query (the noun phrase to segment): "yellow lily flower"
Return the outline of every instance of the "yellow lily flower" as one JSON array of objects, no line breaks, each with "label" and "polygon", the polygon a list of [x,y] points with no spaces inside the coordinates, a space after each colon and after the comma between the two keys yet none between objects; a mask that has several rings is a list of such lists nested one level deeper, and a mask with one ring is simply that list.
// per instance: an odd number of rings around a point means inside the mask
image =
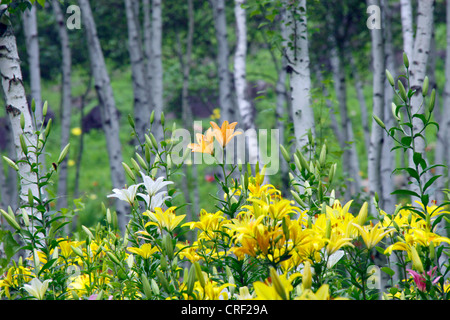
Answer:
[{"label": "yellow lily flower", "polygon": [[148,216],[151,221],[146,223],[145,228],[149,225],[156,225],[160,230],[165,229],[170,232],[174,230],[183,220],[185,217],[185,215],[176,216],[174,211],[177,207],[171,207],[164,211],[160,208],[155,208],[155,213],[148,211],[145,212],[144,215]]},{"label": "yellow lily flower", "polygon": [[389,229],[385,231],[385,228],[379,223],[372,227],[370,226],[361,226],[357,224],[353,223],[354,226],[359,230],[364,242],[366,246],[369,250],[373,248],[387,235],[395,231],[395,229]]},{"label": "yellow lily flower", "polygon": [[155,246],[153,246],[149,243],[143,243],[139,248],[135,247],[131,247],[127,248],[128,251],[139,255],[145,259],[147,259],[151,257],[153,253],[157,252],[158,250],[159,249]]}]

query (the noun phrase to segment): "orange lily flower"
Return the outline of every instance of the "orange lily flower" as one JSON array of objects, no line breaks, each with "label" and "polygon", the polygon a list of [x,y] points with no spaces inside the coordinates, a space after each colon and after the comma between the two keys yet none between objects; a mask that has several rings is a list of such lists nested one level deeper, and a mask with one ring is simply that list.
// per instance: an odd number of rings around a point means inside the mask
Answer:
[{"label": "orange lily flower", "polygon": [[237,124],[237,122],[230,123],[227,121],[223,122],[221,127],[218,126],[215,122],[211,121],[210,123],[212,128],[213,128],[213,133],[215,137],[219,143],[223,148],[230,142],[233,137],[242,133],[243,132],[234,132],[234,129]]},{"label": "orange lily flower", "polygon": [[206,132],[206,134],[204,135],[200,133],[197,133],[196,136],[198,144],[192,143],[188,145],[188,148],[192,149],[192,152],[199,152],[203,153],[212,154],[214,150],[213,143],[214,134],[211,128],[209,128]]}]

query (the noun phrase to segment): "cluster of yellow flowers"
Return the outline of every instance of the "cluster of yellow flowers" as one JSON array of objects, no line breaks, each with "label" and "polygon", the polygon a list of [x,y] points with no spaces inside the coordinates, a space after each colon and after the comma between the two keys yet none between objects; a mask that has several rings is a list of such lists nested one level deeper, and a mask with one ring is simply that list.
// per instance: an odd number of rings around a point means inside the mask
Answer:
[{"label": "cluster of yellow flowers", "polygon": [[[352,298],[347,290],[365,289],[373,261],[369,261],[374,248],[388,256],[395,253],[401,257],[405,253],[405,265],[411,263],[409,282],[423,293],[437,284],[442,276],[435,276],[436,269],[433,265],[438,245],[450,244],[450,239],[435,232],[436,219],[447,212],[434,204],[422,210],[425,214],[400,206],[392,215],[382,211],[378,219],[368,216],[368,202],[363,203],[356,215],[351,212],[352,200],[344,204],[334,198],[322,204],[320,213],[313,213],[300,207],[292,200],[285,198],[275,186],[265,182],[264,171],[256,170],[255,174],[238,183],[233,183],[224,196],[224,203],[235,205],[232,214],[225,209],[210,213],[202,209],[195,221],[185,221],[186,215],[177,213],[177,207],[165,205],[164,200],[171,198],[163,188],[173,182],[159,178],[155,180],[141,172],[143,182],[123,190],[115,189],[111,195],[129,203],[134,211],[124,239],[119,239],[111,229],[95,232],[83,227],[87,237],[85,241],[78,241],[67,238],[56,239],[57,245],[49,253],[34,249],[26,262],[11,266],[0,280],[0,297],[12,298],[11,291],[20,296],[27,295],[39,299],[50,298],[61,299],[99,299],[106,297],[117,299],[271,299],[317,299],[322,300]],[[224,148],[237,133],[233,131],[237,123],[224,122],[221,127],[211,121],[211,128],[203,135],[197,135],[198,144],[189,145],[193,152],[212,153],[214,139]],[[351,274],[351,281],[338,288],[332,278],[339,266]],[[391,294],[384,294],[385,298],[414,296],[411,290],[406,293],[398,291]],[[195,234],[191,243],[181,236],[190,231]],[[145,208],[139,207],[138,198],[145,202]],[[445,295],[450,286],[444,285]],[[145,187],[146,193],[139,193]]]}]

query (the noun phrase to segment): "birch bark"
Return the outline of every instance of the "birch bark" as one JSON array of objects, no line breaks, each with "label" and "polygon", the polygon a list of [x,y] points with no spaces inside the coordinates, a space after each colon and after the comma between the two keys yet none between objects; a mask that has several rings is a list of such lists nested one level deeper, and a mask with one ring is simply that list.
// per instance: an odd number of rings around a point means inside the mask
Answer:
[{"label": "birch bark", "polygon": [[[72,102],[71,87],[71,52],[68,33],[65,23],[64,15],[58,0],[52,0],[51,4],[53,9],[57,24],[61,47],[62,63],[62,84],[61,107],[61,136],[60,140],[61,150],[69,143],[71,120],[71,106]],[[68,156],[66,156],[64,160],[60,164],[58,170],[58,195],[57,208],[59,209],[67,207],[67,169]]]},{"label": "birch bark", "polygon": [[37,27],[36,7],[34,4],[30,9],[23,12],[23,19],[24,33],[27,47],[28,59],[30,74],[30,81],[31,97],[35,100],[36,106],[36,112],[35,112],[37,123],[37,127],[39,128],[43,120],[42,109],[41,84],[40,77],[40,64],[39,43]]},{"label": "birch bark", "polygon": [[[415,93],[411,98],[411,114],[422,113],[423,115],[425,106],[422,106],[422,90],[423,81],[426,75],[432,35],[433,21],[434,1],[418,1],[417,26],[416,35],[414,41],[413,54],[410,60],[410,84]],[[427,159],[425,152],[425,140],[420,137],[416,137],[413,142],[415,145],[415,152],[420,153],[423,159]],[[418,133],[423,127],[423,122],[417,118],[413,118],[413,127],[414,133]],[[417,192],[418,192],[418,186],[414,184],[411,184],[411,190]],[[410,167],[413,164],[412,153],[410,153],[409,158]]]},{"label": "birch bark", "polygon": [[248,145],[247,144],[248,156],[248,162],[253,165],[260,161],[259,152],[254,115],[251,105],[246,96],[247,85],[246,76],[247,39],[247,32],[246,11],[242,6],[247,2],[244,0],[235,0],[235,5],[234,10],[236,22],[236,34],[237,38],[236,43],[236,50],[234,58],[234,82],[238,107],[247,139]]},{"label": "birch bark", "polygon": [[131,66],[134,97],[134,118],[136,131],[140,139],[144,139],[144,135],[149,125],[150,113],[150,96],[147,81],[144,56],[138,24],[138,18],[135,7],[133,4],[132,0],[125,0],[125,4],[128,32],[128,43]]},{"label": "birch bark", "polygon": [[[15,152],[18,160],[22,160],[26,157],[22,151],[20,141],[20,135],[23,134],[26,142],[32,145],[36,145],[36,138],[34,134],[35,130],[28,107],[21,69],[16,40],[13,29],[9,21],[5,21],[4,17],[0,22],[2,33],[0,36],[0,69],[1,83],[4,94],[6,114],[8,115],[10,121]],[[18,164],[18,173],[20,178],[19,197],[19,206],[28,203],[28,193],[30,189],[34,196],[39,197],[39,191],[36,183],[37,179],[36,174],[31,172],[29,165],[20,161]],[[30,163],[36,163],[37,159],[32,152],[28,155]],[[20,124],[21,114],[23,114],[25,122],[23,131]],[[27,208],[28,213],[31,217],[31,209]],[[1,5],[0,9],[6,8],[6,5]],[[37,218],[41,219],[43,217],[39,216]]]},{"label": "birch bark", "polygon": [[210,0],[213,11],[215,30],[218,45],[217,50],[218,80],[219,78],[219,101],[221,112],[221,120],[231,122],[235,120],[235,114],[234,105],[232,100],[230,72],[228,67],[229,57],[229,49],[227,35],[227,30],[225,10],[225,0]]},{"label": "birch bark", "polygon": [[[382,120],[384,117],[384,92],[385,70],[385,60],[383,34],[383,30],[375,28],[371,30],[372,53],[373,65],[373,81],[372,114],[377,116]],[[381,196],[382,187],[380,174],[381,156],[381,148],[383,140],[383,130],[372,118],[371,129],[371,136],[368,157],[368,168],[369,190],[370,198],[372,199],[376,193]],[[376,0],[367,0],[367,6],[374,5],[380,7],[380,1]],[[375,215],[375,208],[371,200],[371,213]]]},{"label": "birch bark", "polygon": [[[311,97],[310,92],[311,86],[309,53],[307,29],[306,4],[306,0],[300,0],[294,5],[289,2],[284,1],[287,8],[286,24],[288,22],[288,38],[291,42],[286,49],[290,79],[291,104],[296,144],[297,149],[301,151],[308,145],[308,140],[307,136],[309,131],[315,136],[314,114],[311,105]],[[313,150],[306,150],[307,154]]]},{"label": "birch bark", "polygon": [[151,85],[153,104],[153,110],[155,110],[155,121],[156,127],[154,131],[155,138],[159,141],[163,141],[163,132],[161,124],[161,114],[163,111],[163,76],[162,53],[162,0],[153,0],[152,5],[151,39],[151,57],[150,64],[151,62],[152,81]]},{"label": "birch bark", "polygon": [[[121,145],[119,137],[119,121],[112,89],[110,83],[110,79],[106,67],[103,54],[97,34],[96,27],[88,0],[79,0],[79,4],[81,8],[82,18],[87,37],[92,72],[95,80],[95,86],[101,110],[102,120],[102,126],[105,133],[112,183],[113,188],[122,188],[126,185],[126,180],[122,165],[123,160],[122,155]],[[127,220],[126,216],[127,208],[124,201],[116,200],[116,209],[119,227],[123,233]]]}]

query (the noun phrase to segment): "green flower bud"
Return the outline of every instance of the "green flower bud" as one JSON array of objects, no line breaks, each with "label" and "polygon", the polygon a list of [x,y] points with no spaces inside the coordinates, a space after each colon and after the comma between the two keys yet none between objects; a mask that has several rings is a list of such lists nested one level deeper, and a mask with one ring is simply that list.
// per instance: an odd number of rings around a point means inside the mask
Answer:
[{"label": "green flower bud", "polygon": [[428,91],[429,85],[429,80],[428,76],[425,76],[422,87],[422,95],[425,96],[426,96]]},{"label": "green flower bud", "polygon": [[124,169],[127,174],[131,179],[132,180],[135,182],[136,180],[136,178],[130,167],[124,162],[122,162],[122,165]]},{"label": "green flower bud", "polygon": [[286,162],[288,162],[289,164],[290,160],[290,156],[289,154],[283,145],[280,145],[280,147],[281,153]]},{"label": "green flower bud", "polygon": [[391,73],[386,69],[386,76],[391,86],[394,86],[395,84],[394,79]]},{"label": "green flower bud", "polygon": [[17,230],[19,230],[21,229],[19,225],[15,219],[15,218],[11,216],[5,211],[1,209],[0,208],[0,212],[10,225]]},{"label": "green flower bud", "polygon": [[28,154],[28,147],[27,145],[23,134],[20,134],[19,138],[21,147],[22,150],[25,155]]},{"label": "green flower bud", "polygon": [[155,111],[153,110],[150,117],[150,124],[153,124],[155,116]]},{"label": "green flower bud", "polygon": [[45,118],[47,114],[48,107],[48,103],[46,100],[43,105],[43,110],[42,115],[43,113],[43,118]]},{"label": "green flower bud", "polygon": [[143,290],[146,297],[148,300],[152,296],[152,292],[150,284],[147,278],[144,274],[141,274],[141,281],[143,286]]},{"label": "green flower bud", "polygon": [[128,113],[128,121],[130,125],[134,130],[135,128],[135,123],[133,118],[130,113],[129,115]]},{"label": "green flower bud", "polygon": [[25,127],[25,119],[23,111],[20,115],[20,126],[23,131]]},{"label": "green flower bud", "polygon": [[409,66],[409,60],[406,53],[404,51],[403,55],[403,59],[404,65],[408,70]]},{"label": "green flower bud", "polygon": [[61,152],[57,162],[59,164],[63,161],[65,157],[66,157],[70,147],[70,143],[68,143]]},{"label": "green flower bud", "polygon": [[19,171],[19,168],[16,163],[7,157],[5,156],[3,156],[3,159],[6,161],[8,165],[14,169],[14,170]]},{"label": "green flower bud", "polygon": [[432,113],[434,109],[435,105],[435,100],[436,94],[435,89],[433,89],[430,97],[429,108],[429,112]]},{"label": "green flower bud", "polygon": [[402,100],[406,102],[407,100],[407,96],[405,87],[404,87],[402,82],[399,79],[398,82],[399,94]]},{"label": "green flower bud", "polygon": [[378,125],[384,129],[386,128],[385,125],[381,119],[375,115],[373,115],[374,120],[376,121]]}]

